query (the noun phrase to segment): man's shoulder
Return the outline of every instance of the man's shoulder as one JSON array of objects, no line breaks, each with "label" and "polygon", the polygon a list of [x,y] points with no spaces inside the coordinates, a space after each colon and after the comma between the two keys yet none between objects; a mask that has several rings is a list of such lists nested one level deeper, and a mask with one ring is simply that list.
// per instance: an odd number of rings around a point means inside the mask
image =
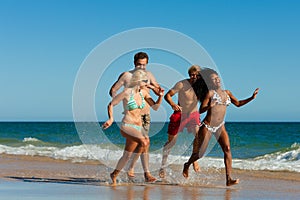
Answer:
[{"label": "man's shoulder", "polygon": [[121,79],[125,79],[129,77],[130,79],[133,73],[132,71],[126,71],[122,73],[121,73],[119,77],[121,78],[119,79],[123,78]]},{"label": "man's shoulder", "polygon": [[172,89],[172,90],[176,90],[179,91],[184,89],[186,85],[185,81],[186,83],[185,79],[183,80],[179,80],[181,81],[176,82]]},{"label": "man's shoulder", "polygon": [[132,70],[128,71],[126,71],[121,74],[123,75],[132,75],[134,71]]},{"label": "man's shoulder", "polygon": [[179,81],[178,84],[177,84],[180,89],[181,92],[184,92],[190,90],[192,87],[191,82],[190,84],[189,79],[186,79]]},{"label": "man's shoulder", "polygon": [[146,73],[149,78],[155,77],[154,76],[150,71],[146,70],[145,71]]},{"label": "man's shoulder", "polygon": [[123,92],[127,94],[127,93],[131,93],[132,92],[132,88],[125,87],[123,91]]},{"label": "man's shoulder", "polygon": [[177,84],[188,85],[190,85],[189,79],[185,79],[178,81]]}]

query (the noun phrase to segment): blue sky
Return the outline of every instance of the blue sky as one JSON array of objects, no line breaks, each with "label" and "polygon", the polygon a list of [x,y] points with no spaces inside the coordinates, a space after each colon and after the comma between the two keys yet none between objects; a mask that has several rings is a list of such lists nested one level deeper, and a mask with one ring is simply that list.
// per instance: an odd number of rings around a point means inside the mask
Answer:
[{"label": "blue sky", "polygon": [[[0,0],[0,89],[1,93],[0,104],[0,121],[72,121],[72,96],[74,83],[80,67],[89,54],[102,42],[115,35],[133,29],[147,27],[160,27],[176,31],[193,39],[204,48],[216,64],[224,82],[226,88],[232,91],[234,95],[240,99],[250,96],[256,87],[261,88],[257,99],[244,107],[238,108],[232,106],[228,107],[227,121],[300,121],[300,106],[297,105],[300,98],[299,89],[300,82],[298,77],[300,70],[299,66],[300,38],[300,3],[292,0],[284,1],[270,0],[248,1],[223,0],[219,1],[148,1],[144,0],[136,1],[102,1],[30,0],[24,1]],[[118,70],[111,74],[110,80],[99,86],[95,94],[95,104],[97,116],[100,121],[107,119],[106,106],[109,100],[108,91],[112,83],[116,80],[119,73],[132,68],[133,52],[120,58],[112,64],[112,69],[118,65]],[[171,57],[165,56],[157,51],[149,50],[150,62],[165,64],[176,67],[185,63],[177,62]],[[159,119],[158,115],[153,114],[153,120],[166,120],[171,113],[169,106],[164,102],[165,113],[163,119]],[[187,76],[186,70],[190,66],[186,65],[178,68],[182,76]],[[178,81],[166,75],[164,78],[174,82]]]}]

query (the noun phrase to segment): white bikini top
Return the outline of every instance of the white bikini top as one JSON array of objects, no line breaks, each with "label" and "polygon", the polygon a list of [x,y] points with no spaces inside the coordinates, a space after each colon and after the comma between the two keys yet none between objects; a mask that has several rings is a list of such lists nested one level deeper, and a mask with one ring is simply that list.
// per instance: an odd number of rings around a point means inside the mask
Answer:
[{"label": "white bikini top", "polygon": [[216,101],[217,104],[222,105],[228,106],[231,102],[231,100],[228,94],[226,93],[227,98],[226,98],[225,102],[223,102],[221,97],[214,89],[214,94],[212,98],[212,99]]}]

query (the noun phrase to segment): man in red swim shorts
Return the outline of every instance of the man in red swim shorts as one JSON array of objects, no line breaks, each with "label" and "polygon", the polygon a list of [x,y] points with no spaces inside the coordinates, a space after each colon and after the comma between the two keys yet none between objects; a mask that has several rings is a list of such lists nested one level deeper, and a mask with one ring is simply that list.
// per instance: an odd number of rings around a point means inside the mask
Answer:
[{"label": "man in red swim shorts", "polygon": [[[185,127],[189,133],[194,133],[195,137],[198,132],[200,124],[200,115],[198,109],[198,100],[196,95],[192,87],[192,85],[197,79],[200,72],[200,68],[198,65],[194,65],[189,68],[188,73],[190,78],[182,80],[176,83],[173,88],[168,91],[164,98],[171,106],[174,111],[170,118],[170,122],[168,128],[168,140],[165,144],[163,149],[162,162],[159,174],[160,178],[165,178],[165,171],[167,159],[172,147],[175,145],[177,139],[178,133],[183,131]],[[196,161],[193,165],[196,172],[200,171],[200,167]],[[178,104],[173,102],[172,97],[178,93]]]},{"label": "man in red swim shorts", "polygon": [[187,129],[189,133],[193,133],[195,129],[194,128],[200,125],[200,115],[198,111],[195,111],[191,113],[183,113],[180,111],[174,111],[170,118],[170,122],[168,128],[168,134],[174,136],[178,134],[178,132],[182,132],[184,128],[188,128]]}]

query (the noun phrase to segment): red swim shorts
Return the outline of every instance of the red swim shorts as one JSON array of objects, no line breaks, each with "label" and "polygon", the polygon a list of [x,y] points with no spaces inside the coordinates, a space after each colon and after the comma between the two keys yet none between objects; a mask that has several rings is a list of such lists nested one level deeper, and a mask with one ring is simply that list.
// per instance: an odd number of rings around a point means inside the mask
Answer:
[{"label": "red swim shorts", "polygon": [[182,132],[185,127],[189,129],[200,125],[200,115],[198,111],[189,114],[185,113],[182,113],[178,111],[175,111],[170,117],[170,122],[168,128],[168,134],[173,135],[177,135],[178,132]]}]

